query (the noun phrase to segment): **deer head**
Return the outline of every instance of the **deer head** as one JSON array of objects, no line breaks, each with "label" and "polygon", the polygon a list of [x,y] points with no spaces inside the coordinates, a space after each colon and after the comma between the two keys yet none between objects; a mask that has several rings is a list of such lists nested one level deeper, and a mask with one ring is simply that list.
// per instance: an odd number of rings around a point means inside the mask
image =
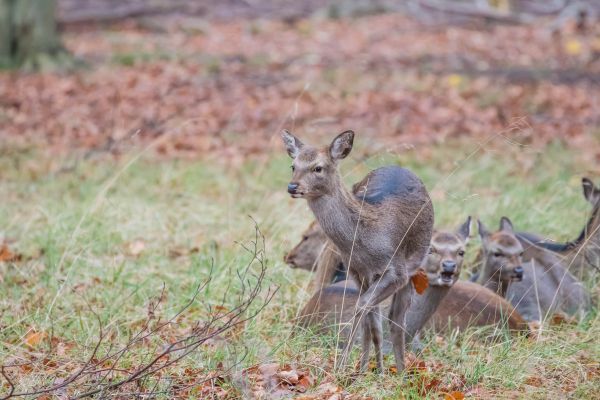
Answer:
[{"label": "deer head", "polygon": [[515,235],[512,223],[507,217],[501,217],[500,226],[498,232],[490,233],[480,220],[478,222],[479,234],[482,240],[483,258],[484,263],[481,278],[485,281],[481,283],[489,282],[500,283],[506,287],[512,281],[520,281],[523,277],[522,257],[524,249]]},{"label": "deer head", "polygon": [[424,270],[427,274],[430,285],[435,286],[452,286],[459,276],[464,258],[466,244],[470,235],[470,231],[471,217],[469,216],[465,222],[454,232],[434,232],[431,242],[429,253],[425,259],[423,265]]},{"label": "deer head", "polygon": [[337,169],[337,162],[347,156],[353,147],[354,131],[346,131],[338,135],[329,146],[320,149],[305,144],[299,139],[288,131],[284,129],[282,137],[288,153],[293,160],[292,167],[292,179],[288,185],[288,191],[293,198],[315,199],[327,194],[331,194],[332,189],[336,187],[341,183]]},{"label": "deer head", "polygon": [[303,232],[301,241],[288,253],[285,255],[284,260],[291,268],[297,268],[310,271],[314,270],[318,258],[323,249],[326,244],[327,237],[316,221],[313,221],[307,229]]}]

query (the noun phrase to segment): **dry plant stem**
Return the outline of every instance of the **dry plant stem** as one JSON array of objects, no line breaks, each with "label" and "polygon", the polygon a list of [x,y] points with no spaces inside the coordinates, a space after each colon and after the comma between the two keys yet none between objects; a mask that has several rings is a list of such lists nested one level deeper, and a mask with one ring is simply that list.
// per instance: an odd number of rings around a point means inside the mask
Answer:
[{"label": "dry plant stem", "polygon": [[[96,356],[105,338],[102,324],[98,315],[90,308],[98,321],[100,333],[92,353],[78,370],[59,384],[26,392],[15,392],[15,386],[6,370],[20,365],[0,365],[0,372],[9,389],[8,393],[0,399],[5,400],[12,398],[56,393],[70,388],[80,392],[69,398],[76,399],[89,397],[100,393],[105,396],[129,383],[135,383],[141,390],[134,395],[149,395],[148,391],[143,390],[143,379],[156,375],[160,371],[177,363],[196,350],[204,343],[256,317],[271,301],[278,288],[269,287],[265,293],[263,287],[266,271],[266,261],[264,255],[264,237],[256,224],[255,229],[255,239],[250,247],[242,245],[244,249],[250,253],[251,259],[243,269],[237,272],[241,287],[237,295],[237,305],[229,310],[225,307],[225,301],[231,293],[226,293],[221,300],[219,310],[228,310],[213,313],[210,304],[206,307],[209,311],[210,318],[202,323],[198,322],[186,336],[170,344],[127,375],[121,379],[106,384],[108,378],[115,373],[124,371],[117,368],[118,363],[126,354],[132,354],[136,346],[148,338],[155,337],[165,328],[186,312],[195,302],[200,294],[211,281],[213,272],[212,266],[208,278],[197,286],[191,299],[168,320],[147,331],[157,309],[163,300],[165,290],[164,285],[158,297],[148,305],[148,315],[142,327],[129,340],[123,347],[115,351],[109,350],[105,356],[97,359]],[[83,378],[101,374],[100,380],[91,386]],[[215,378],[212,376],[194,381],[191,385],[196,385]],[[245,355],[223,373],[227,374],[244,359]],[[158,378],[150,394],[162,393],[156,391],[159,380]],[[255,274],[250,268],[257,263],[260,268]],[[250,306],[258,304],[257,310],[248,313]],[[249,275],[253,277],[253,282],[249,279]]]}]

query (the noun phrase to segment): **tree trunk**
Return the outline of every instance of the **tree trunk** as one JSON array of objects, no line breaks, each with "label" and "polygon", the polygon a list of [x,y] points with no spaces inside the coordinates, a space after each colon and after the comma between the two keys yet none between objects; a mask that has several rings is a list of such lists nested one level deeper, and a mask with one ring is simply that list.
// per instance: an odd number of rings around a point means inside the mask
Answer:
[{"label": "tree trunk", "polygon": [[71,60],[64,48],[61,44],[57,30],[55,18],[56,0],[0,0],[0,67],[7,68],[22,68],[30,70],[54,68],[70,64]]}]

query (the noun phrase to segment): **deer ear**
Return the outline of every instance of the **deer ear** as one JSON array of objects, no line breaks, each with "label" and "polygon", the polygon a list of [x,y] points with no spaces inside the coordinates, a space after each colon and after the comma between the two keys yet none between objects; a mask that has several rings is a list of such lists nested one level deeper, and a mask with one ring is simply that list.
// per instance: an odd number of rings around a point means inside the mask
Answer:
[{"label": "deer ear", "polygon": [[466,244],[470,236],[471,230],[471,216],[468,216],[466,221],[458,228],[457,233],[463,240]]},{"label": "deer ear", "polygon": [[583,194],[587,201],[594,205],[600,201],[600,189],[596,187],[590,179],[584,177],[582,180]]},{"label": "deer ear", "polygon": [[301,141],[287,130],[282,130],[281,136],[286,147],[287,152],[290,157],[294,159],[297,157],[301,150],[304,145]]},{"label": "deer ear", "polygon": [[509,218],[502,216],[500,222],[500,230],[502,231],[513,232],[514,230],[513,225]]},{"label": "deer ear", "polygon": [[490,233],[482,222],[478,219],[477,221],[478,225],[478,230],[480,238],[481,236],[482,241],[485,241],[490,234]]},{"label": "deer ear", "polygon": [[350,130],[347,130],[338,135],[332,142],[329,149],[330,155],[333,160],[339,160],[344,158],[350,153],[352,149],[354,136],[354,132]]}]

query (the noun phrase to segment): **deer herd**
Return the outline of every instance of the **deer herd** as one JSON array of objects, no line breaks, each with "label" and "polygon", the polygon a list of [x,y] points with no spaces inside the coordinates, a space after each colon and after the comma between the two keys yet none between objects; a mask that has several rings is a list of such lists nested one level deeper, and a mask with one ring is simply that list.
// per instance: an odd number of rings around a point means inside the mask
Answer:
[{"label": "deer herd", "polygon": [[[347,365],[355,340],[361,338],[360,370],[365,371],[369,365],[371,344],[374,349],[377,369],[383,372],[383,353],[394,352],[397,371],[403,371],[405,347],[417,352],[422,351],[421,333],[427,331],[439,333],[481,328],[495,336],[504,333],[536,333],[548,319],[580,321],[591,308],[590,296],[582,282],[600,271],[600,190],[586,177],[582,182],[584,197],[592,206],[591,217],[576,240],[561,243],[546,240],[542,235],[516,231],[508,218],[501,217],[498,231],[492,233],[481,221],[477,221],[481,247],[468,271],[469,280],[459,279],[465,263],[467,244],[471,235],[471,217],[467,217],[456,230],[434,230],[434,211],[427,190],[419,178],[409,170],[396,166],[383,167],[372,171],[350,190],[343,185],[337,164],[352,151],[354,132],[346,131],[337,136],[328,147],[318,148],[304,143],[290,132],[283,131],[282,138],[292,162],[292,177],[287,190],[293,198],[305,198],[316,219],[303,234],[302,239],[283,259],[291,267],[314,272],[311,286],[315,293],[300,312],[298,326],[324,333],[335,333],[336,342],[342,349],[338,369]],[[419,294],[411,282],[412,276],[425,273],[429,285]],[[384,331],[382,320],[388,321]]]}]

